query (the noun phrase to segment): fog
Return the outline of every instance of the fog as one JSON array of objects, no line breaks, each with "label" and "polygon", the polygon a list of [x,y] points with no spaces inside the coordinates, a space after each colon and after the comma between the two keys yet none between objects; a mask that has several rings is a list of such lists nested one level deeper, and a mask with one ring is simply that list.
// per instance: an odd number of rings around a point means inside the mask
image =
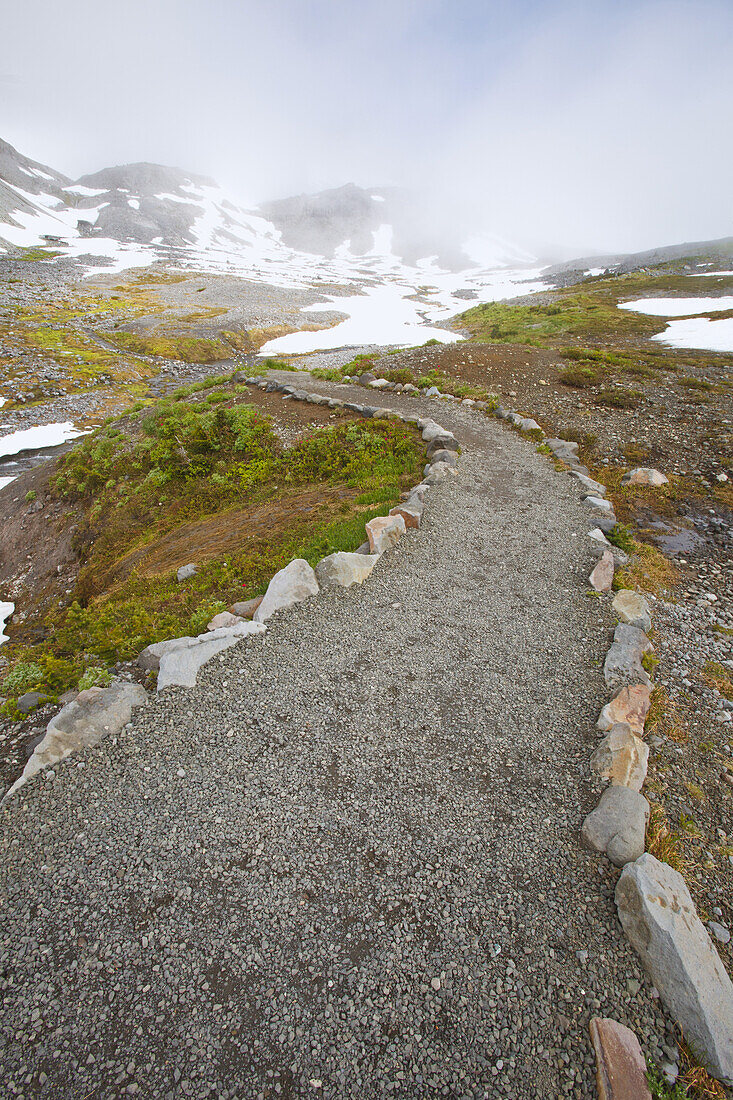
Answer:
[{"label": "fog", "polygon": [[0,63],[0,135],[26,154],[74,176],[112,164],[144,160],[175,165],[216,178],[233,195],[248,203],[345,184],[408,186],[431,196],[432,215],[446,224],[469,223],[548,254],[627,250],[733,234],[730,181],[733,164],[733,8],[729,0],[692,1],[593,0],[580,3],[480,0],[208,0],[131,0],[110,6],[83,0],[26,0],[21,6],[4,0],[2,59]]}]

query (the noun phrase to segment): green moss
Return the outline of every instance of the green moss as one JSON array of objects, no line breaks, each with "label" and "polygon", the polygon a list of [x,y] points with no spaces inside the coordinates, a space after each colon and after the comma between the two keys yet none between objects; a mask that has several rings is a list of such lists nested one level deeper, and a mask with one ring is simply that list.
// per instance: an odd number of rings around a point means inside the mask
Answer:
[{"label": "green moss", "polygon": [[62,254],[60,251],[42,247],[28,247],[21,249],[21,254],[17,258],[25,262],[37,262],[52,259]]},{"label": "green moss", "polygon": [[143,335],[124,331],[100,333],[103,337],[115,346],[135,354],[180,360],[186,362],[206,364],[226,359],[231,357],[231,349],[218,339],[207,339],[195,337]]}]

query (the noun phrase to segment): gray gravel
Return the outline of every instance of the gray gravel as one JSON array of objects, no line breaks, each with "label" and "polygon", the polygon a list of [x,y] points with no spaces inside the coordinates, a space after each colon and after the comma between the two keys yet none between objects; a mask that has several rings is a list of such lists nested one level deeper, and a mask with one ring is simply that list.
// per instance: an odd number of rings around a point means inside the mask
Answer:
[{"label": "gray gravel", "polygon": [[467,410],[383,396],[379,400],[414,412],[421,408],[456,432],[465,447],[458,474],[431,490],[423,529],[403,538],[360,589],[327,593],[272,621],[266,634],[229,651],[202,672],[196,692],[176,690],[151,699],[116,745],[109,741],[59,767],[54,779],[36,782],[2,814],[1,1050],[6,1092],[13,1096],[324,1097],[440,1096],[533,1099],[594,1096],[588,1021],[597,1012],[635,1027],[647,1052],[659,1058],[673,1036],[618,924],[611,896],[618,872],[579,845],[580,824],[599,796],[588,767],[596,715],[606,698],[600,668],[612,631],[604,608],[585,594],[593,557],[577,486],[510,430]]}]

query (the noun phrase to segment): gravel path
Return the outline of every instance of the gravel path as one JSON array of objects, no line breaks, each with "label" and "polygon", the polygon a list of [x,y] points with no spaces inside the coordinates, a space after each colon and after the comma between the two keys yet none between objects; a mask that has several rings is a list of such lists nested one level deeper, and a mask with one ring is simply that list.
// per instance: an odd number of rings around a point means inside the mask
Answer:
[{"label": "gravel path", "polygon": [[575,484],[510,430],[466,410],[393,398],[394,407],[426,410],[457,433],[465,447],[458,476],[432,489],[424,525],[385,557],[362,589],[328,593],[272,621],[266,634],[226,653],[203,671],[196,692],[177,690],[152,699],[117,745],[107,742],[60,767],[54,781],[36,781],[2,815],[1,1047],[6,1091],[14,1096],[95,1097],[486,1097],[516,1100],[595,1095],[587,1025],[592,1014],[610,1015],[636,1028],[649,1054],[670,1040],[657,1002],[620,930],[611,898],[617,872],[579,846],[579,826],[595,800],[588,767],[594,720],[605,698],[599,666],[610,639],[610,620],[585,594],[592,557],[585,534],[590,525]]}]

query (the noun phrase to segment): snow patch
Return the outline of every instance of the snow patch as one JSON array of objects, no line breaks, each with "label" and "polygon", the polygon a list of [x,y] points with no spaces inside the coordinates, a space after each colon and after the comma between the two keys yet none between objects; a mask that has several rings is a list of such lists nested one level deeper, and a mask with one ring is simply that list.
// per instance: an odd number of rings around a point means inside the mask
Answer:
[{"label": "snow patch", "polygon": [[16,454],[22,451],[44,449],[58,446],[68,441],[79,437],[86,433],[74,427],[72,421],[58,423],[46,424],[14,432],[8,435],[0,437],[0,457]]},{"label": "snow patch", "polygon": [[663,333],[652,336],[653,340],[678,348],[704,350],[716,352],[733,352],[733,318],[713,320],[706,318],[695,318],[685,320],[671,321]]},{"label": "snow patch", "polygon": [[679,317],[733,309],[733,296],[711,298],[661,298],[641,299],[624,303],[618,303],[619,308],[653,316],[670,317]]},{"label": "snow patch", "polygon": [[77,184],[64,188],[66,192],[85,197],[95,197],[100,195],[109,193],[107,189],[96,189]]},{"label": "snow patch", "polygon": [[12,615],[15,609],[14,603],[10,602],[0,601],[0,645],[1,645],[8,640],[8,635],[4,634],[4,629],[8,621]]}]

